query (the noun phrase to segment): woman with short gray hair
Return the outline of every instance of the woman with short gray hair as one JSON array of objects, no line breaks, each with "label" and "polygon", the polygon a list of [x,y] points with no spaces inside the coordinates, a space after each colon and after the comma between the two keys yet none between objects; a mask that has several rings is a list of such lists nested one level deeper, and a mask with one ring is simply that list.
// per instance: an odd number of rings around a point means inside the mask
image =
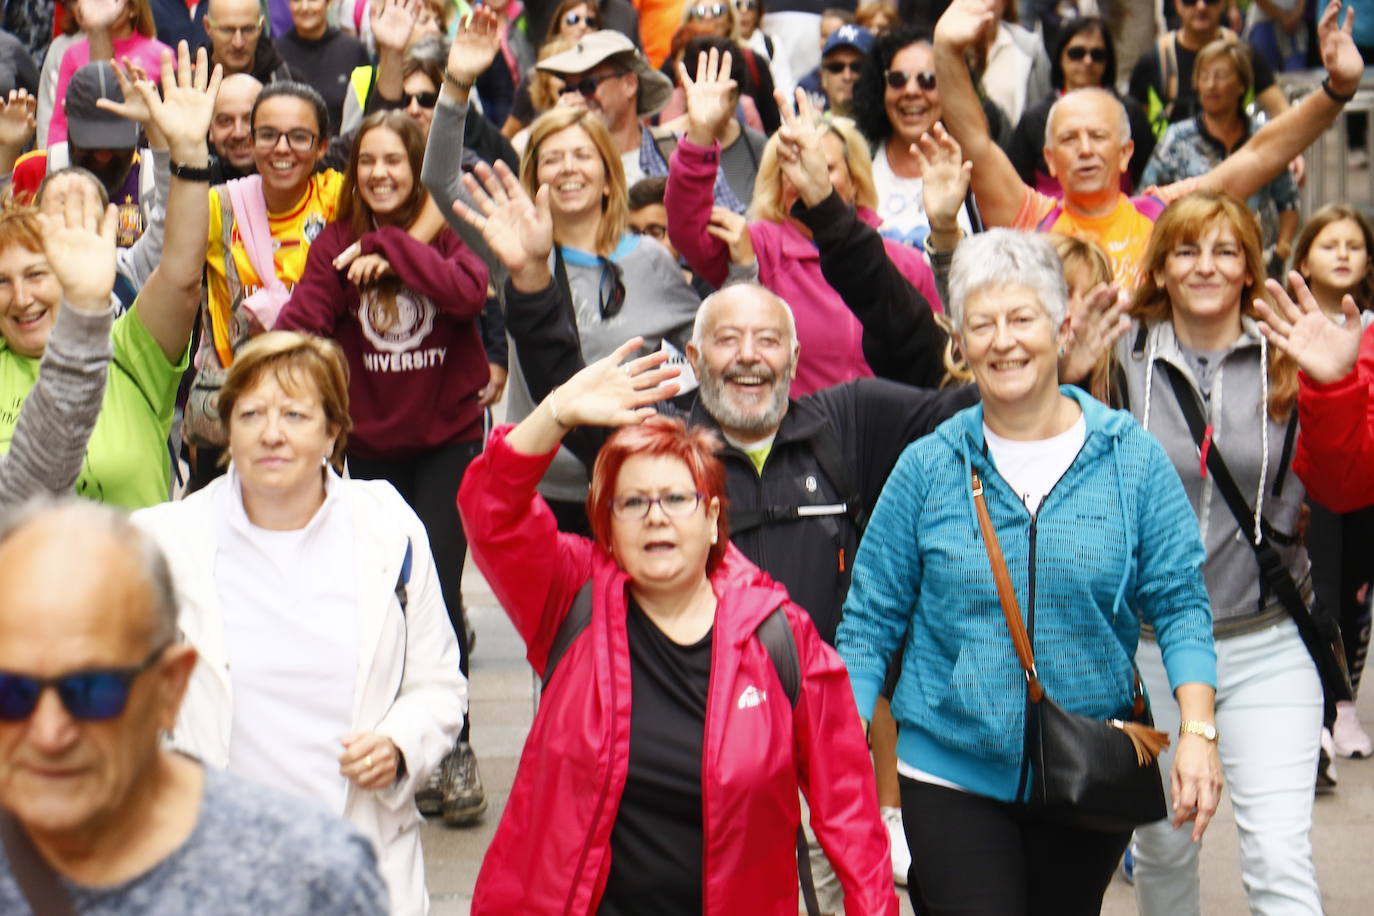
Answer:
[{"label": "woman with short gray hair", "polygon": [[[1046,692],[1071,712],[1098,719],[1129,718],[1136,685],[1132,662],[1142,619],[1153,626],[1164,649],[1170,681],[1186,718],[1211,721],[1215,670],[1207,595],[1199,571],[1203,548],[1181,482],[1161,447],[1125,413],[1109,409],[1079,389],[1059,385],[1057,358],[1066,329],[1066,287],[1055,249],[1041,236],[999,228],[964,240],[954,254],[948,308],[956,339],[983,398],[906,449],[888,480],[861,543],[837,640],[862,716],[869,718],[893,652],[903,649],[902,671],[894,696],[903,817],[912,859],[908,893],[921,914],[1039,912],[1094,915],[1131,834],[1073,827],[1026,803],[1035,767],[1026,753],[1027,688],[1006,625],[975,509],[983,501],[1031,632],[1038,674]],[[1199,837],[1217,807],[1221,769],[1212,743],[1186,734],[1180,741],[1173,773],[1176,824],[1193,819]]]}]

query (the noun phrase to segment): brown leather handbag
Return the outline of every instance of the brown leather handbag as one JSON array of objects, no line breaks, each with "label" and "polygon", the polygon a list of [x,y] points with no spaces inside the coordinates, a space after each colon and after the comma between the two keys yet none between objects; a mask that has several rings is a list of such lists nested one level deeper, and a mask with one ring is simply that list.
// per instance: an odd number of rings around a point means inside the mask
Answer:
[{"label": "brown leather handbag", "polygon": [[1066,711],[1047,696],[1037,674],[1032,647],[1006,564],[984,500],[982,482],[975,470],[972,475],[972,491],[980,527],[1010,636],[1026,678],[1028,703],[1025,753],[1030,767],[1031,805],[1054,821],[1078,828],[1120,833],[1165,817],[1167,812],[1157,755],[1169,744],[1169,737],[1154,728],[1137,674],[1135,678],[1133,707],[1118,718],[1102,721]]}]

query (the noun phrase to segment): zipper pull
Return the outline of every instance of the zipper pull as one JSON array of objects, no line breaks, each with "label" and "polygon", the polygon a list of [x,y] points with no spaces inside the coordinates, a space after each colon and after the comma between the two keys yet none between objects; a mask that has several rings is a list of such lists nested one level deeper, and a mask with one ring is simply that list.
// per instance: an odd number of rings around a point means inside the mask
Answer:
[{"label": "zipper pull", "polygon": [[840,548],[838,551],[838,571],[841,573],[845,572],[845,564],[844,549]]},{"label": "zipper pull", "polygon": [[1207,476],[1207,459],[1211,447],[1213,436],[1213,426],[1209,424],[1205,427],[1204,436],[1199,450],[1200,458],[1200,476],[1205,479]]}]

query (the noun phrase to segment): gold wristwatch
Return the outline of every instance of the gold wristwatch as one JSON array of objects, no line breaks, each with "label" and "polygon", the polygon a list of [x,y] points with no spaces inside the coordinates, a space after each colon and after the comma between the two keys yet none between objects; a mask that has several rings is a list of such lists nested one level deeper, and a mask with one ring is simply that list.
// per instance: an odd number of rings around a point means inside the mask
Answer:
[{"label": "gold wristwatch", "polygon": [[1194,720],[1183,720],[1180,725],[1180,734],[1192,734],[1200,736],[1211,742],[1216,742],[1218,738],[1218,731],[1213,723]]}]

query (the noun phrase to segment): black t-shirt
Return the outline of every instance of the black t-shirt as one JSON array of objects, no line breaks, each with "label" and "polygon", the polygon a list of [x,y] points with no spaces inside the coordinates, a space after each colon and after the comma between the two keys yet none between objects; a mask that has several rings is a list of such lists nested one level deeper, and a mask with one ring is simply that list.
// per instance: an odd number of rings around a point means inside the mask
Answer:
[{"label": "black t-shirt", "polygon": [[608,916],[653,913],[657,916],[696,916],[701,913],[703,840],[701,767],[713,634],[688,647],[671,641],[632,600],[627,613],[627,637],[631,665],[632,699],[628,776],[611,837],[611,866],[598,914]]},{"label": "black t-shirt", "polygon": [[[1170,123],[1183,121],[1197,114],[1198,108],[1197,97],[1193,82],[1193,70],[1197,52],[1184,47],[1174,35],[1173,40],[1178,71],[1177,99],[1170,114]],[[1151,51],[1140,58],[1133,69],[1129,87],[1131,96],[1149,111],[1149,91],[1152,87],[1156,94],[1167,104],[1168,99],[1163,99],[1165,88],[1157,44]],[[1276,83],[1271,66],[1247,43],[1254,76],[1253,92],[1257,96]]]}]

